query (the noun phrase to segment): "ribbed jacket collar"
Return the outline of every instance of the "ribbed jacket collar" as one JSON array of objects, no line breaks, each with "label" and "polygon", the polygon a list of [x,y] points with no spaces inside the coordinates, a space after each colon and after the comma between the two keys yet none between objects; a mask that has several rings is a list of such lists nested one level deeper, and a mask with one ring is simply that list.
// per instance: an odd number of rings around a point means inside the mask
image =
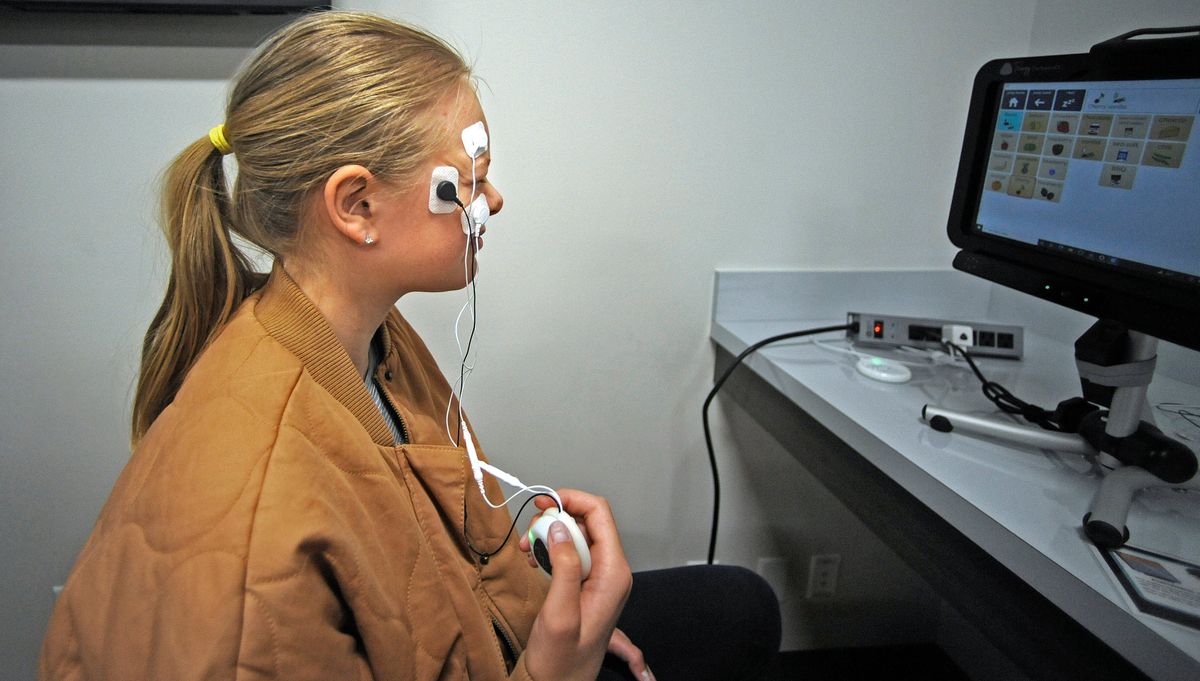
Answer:
[{"label": "ribbed jacket collar", "polygon": [[[254,309],[255,316],[273,338],[299,358],[312,378],[352,413],[368,432],[375,443],[385,447],[394,447],[394,439],[383,417],[379,412],[347,352],[334,333],[328,321],[277,261]],[[389,333],[380,333],[385,358],[391,351]]]}]

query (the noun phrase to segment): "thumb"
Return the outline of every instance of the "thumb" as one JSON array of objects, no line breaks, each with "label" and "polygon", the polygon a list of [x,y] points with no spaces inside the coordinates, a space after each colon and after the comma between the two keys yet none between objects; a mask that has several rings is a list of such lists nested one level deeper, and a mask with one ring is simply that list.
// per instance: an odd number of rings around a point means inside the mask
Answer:
[{"label": "thumb", "polygon": [[569,531],[562,521],[555,521],[550,525],[548,536],[549,544],[548,548],[551,562],[551,583],[546,597],[547,603],[555,603],[555,610],[564,614],[570,613],[569,618],[574,620],[577,627],[580,609],[581,575],[581,563]]},{"label": "thumb", "polygon": [[549,550],[552,568],[552,581],[557,581],[560,577],[564,579],[570,578],[573,583],[577,584],[581,581],[582,565],[571,534],[566,525],[561,521],[556,520],[549,527]]}]

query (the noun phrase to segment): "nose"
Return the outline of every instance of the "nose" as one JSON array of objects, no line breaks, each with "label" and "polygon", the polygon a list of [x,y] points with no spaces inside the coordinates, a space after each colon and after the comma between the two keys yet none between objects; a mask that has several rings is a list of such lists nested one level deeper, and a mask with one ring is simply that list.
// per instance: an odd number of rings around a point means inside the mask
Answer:
[{"label": "nose", "polygon": [[495,215],[501,211],[504,203],[503,196],[493,183],[487,183],[486,195],[490,214]]}]

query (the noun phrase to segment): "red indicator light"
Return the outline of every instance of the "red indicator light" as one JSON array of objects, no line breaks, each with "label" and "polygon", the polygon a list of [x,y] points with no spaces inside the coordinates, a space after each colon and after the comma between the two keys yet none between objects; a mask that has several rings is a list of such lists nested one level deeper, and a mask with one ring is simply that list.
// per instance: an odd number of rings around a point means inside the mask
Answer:
[{"label": "red indicator light", "polygon": [[882,338],[883,334],[883,323],[879,321],[876,321],[873,327],[873,333],[874,337],[878,338]]}]

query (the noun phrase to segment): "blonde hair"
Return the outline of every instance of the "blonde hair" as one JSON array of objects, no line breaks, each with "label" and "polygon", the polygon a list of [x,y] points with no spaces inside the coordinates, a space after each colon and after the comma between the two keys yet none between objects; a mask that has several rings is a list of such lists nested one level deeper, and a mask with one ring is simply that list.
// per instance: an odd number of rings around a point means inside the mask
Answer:
[{"label": "blonde hair", "polygon": [[437,102],[469,81],[471,71],[461,56],[441,40],[421,30],[362,12],[322,12],[303,16],[268,39],[235,80],[226,111],[224,133],[238,166],[232,190],[227,190],[221,154],[206,135],[190,145],[169,165],[163,185],[161,222],[172,254],[171,272],[164,299],[146,333],[132,416],[132,441],[135,446],[159,414],[173,400],[188,370],[245,298],[264,282],[230,236],[234,234],[272,254],[280,255],[297,245],[305,199],[342,165],[359,164],[398,186],[415,180],[418,169],[445,141],[448,133],[429,111]]}]

